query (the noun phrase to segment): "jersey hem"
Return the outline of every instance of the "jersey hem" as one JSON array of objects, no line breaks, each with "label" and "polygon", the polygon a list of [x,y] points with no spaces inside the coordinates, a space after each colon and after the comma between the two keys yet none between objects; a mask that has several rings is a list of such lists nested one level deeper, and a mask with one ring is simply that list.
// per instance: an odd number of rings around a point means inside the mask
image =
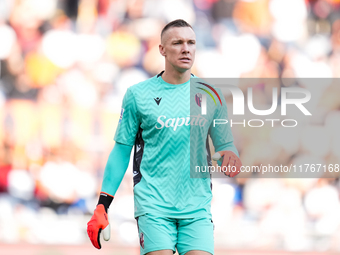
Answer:
[{"label": "jersey hem", "polygon": [[202,210],[198,212],[174,213],[164,212],[156,211],[158,212],[143,212],[135,213],[134,216],[135,219],[141,216],[143,216],[147,214],[152,215],[159,217],[169,218],[182,219],[193,218],[202,217],[211,219],[212,217],[212,216],[211,212],[203,211]]}]

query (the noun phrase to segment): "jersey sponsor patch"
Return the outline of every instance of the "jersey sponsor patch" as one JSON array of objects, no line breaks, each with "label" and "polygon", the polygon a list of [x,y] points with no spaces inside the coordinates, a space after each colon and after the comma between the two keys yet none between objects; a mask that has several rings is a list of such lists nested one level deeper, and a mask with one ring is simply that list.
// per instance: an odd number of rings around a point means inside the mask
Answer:
[{"label": "jersey sponsor patch", "polygon": [[119,121],[119,123],[120,123],[123,117],[124,109],[123,107],[121,110]]},{"label": "jersey sponsor patch", "polygon": [[176,131],[178,127],[185,125],[186,126],[200,126],[202,127],[209,121],[199,114],[200,115],[194,116],[182,117],[172,118],[168,118],[164,115],[159,116],[157,120],[157,124],[155,126],[156,129],[162,129],[163,127],[168,128],[173,128],[174,131]]}]

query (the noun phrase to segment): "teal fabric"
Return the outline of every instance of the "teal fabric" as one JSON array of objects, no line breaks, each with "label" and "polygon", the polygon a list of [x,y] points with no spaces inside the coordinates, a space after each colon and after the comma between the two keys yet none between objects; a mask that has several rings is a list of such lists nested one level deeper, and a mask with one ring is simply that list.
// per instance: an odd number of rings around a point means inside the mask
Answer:
[{"label": "teal fabric", "polygon": [[135,218],[148,213],[161,216],[177,218],[206,217],[211,217],[211,202],[212,196],[210,175],[193,178],[190,173],[193,165],[207,166],[206,138],[210,134],[215,148],[229,143],[234,140],[229,125],[212,126],[213,118],[227,118],[227,106],[221,91],[216,89],[222,100],[222,106],[218,100],[207,96],[207,103],[210,115],[200,116],[201,108],[194,100],[197,93],[206,93],[197,87],[206,88],[189,80],[185,83],[176,85],[167,83],[160,77],[155,76],[149,79],[128,88],[123,100],[121,115],[114,139],[116,142],[132,146],[135,142],[137,134],[140,130],[144,142],[143,155],[140,166],[142,178],[134,187]]},{"label": "teal fabric", "polygon": [[[208,84],[203,79],[195,78],[197,79],[192,79],[194,84],[191,87],[191,99],[196,98],[196,95],[201,94],[206,96],[207,114],[202,116],[202,108],[198,106],[196,100],[191,100],[191,107],[190,112],[192,116],[200,116],[201,121],[203,118],[207,121],[206,125],[199,126],[191,126],[190,139],[190,157],[191,177],[198,178],[210,178],[210,172],[205,168],[207,165],[207,158],[201,155],[206,154],[206,141],[203,139],[209,134],[213,143],[216,152],[224,148],[236,149],[233,145],[233,137],[228,116],[228,111],[225,99],[220,89]],[[194,169],[197,165],[201,167],[201,173]],[[215,120],[222,120],[223,124],[216,124]],[[205,90],[210,93],[205,94]],[[223,122],[227,120],[229,122]]]},{"label": "teal fabric", "polygon": [[101,191],[109,194],[114,196],[124,176],[129,164],[130,157],[132,146],[119,143],[115,143],[114,147],[111,152],[107,161],[104,174]]},{"label": "teal fabric", "polygon": [[157,215],[145,214],[137,218],[137,220],[140,244],[140,254],[143,255],[152,251],[165,250],[173,250],[173,254],[177,250],[179,255],[183,255],[192,250],[197,250],[209,252],[210,254],[214,254],[214,225],[211,219],[206,217],[199,217],[184,219],[179,219],[163,217]]}]

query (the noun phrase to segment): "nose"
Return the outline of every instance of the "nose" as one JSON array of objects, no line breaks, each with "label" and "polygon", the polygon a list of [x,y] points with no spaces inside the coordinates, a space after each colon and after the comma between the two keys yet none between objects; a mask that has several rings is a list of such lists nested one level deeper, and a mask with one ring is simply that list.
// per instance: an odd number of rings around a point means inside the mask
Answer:
[{"label": "nose", "polygon": [[187,43],[183,43],[182,52],[183,53],[188,53],[189,52],[189,48]]}]

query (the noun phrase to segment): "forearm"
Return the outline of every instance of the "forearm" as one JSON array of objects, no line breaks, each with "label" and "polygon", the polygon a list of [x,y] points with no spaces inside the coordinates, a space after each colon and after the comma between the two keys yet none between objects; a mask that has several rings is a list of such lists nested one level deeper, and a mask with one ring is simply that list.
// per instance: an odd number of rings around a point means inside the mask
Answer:
[{"label": "forearm", "polygon": [[219,146],[218,145],[215,149],[215,152],[224,151],[229,150],[227,151],[231,151],[234,152],[239,158],[239,154],[233,142],[228,142],[230,143],[223,144]]},{"label": "forearm", "polygon": [[120,185],[128,167],[132,146],[116,143],[109,156],[105,169],[102,184],[101,192],[102,192],[98,203],[103,204],[107,209]]}]

